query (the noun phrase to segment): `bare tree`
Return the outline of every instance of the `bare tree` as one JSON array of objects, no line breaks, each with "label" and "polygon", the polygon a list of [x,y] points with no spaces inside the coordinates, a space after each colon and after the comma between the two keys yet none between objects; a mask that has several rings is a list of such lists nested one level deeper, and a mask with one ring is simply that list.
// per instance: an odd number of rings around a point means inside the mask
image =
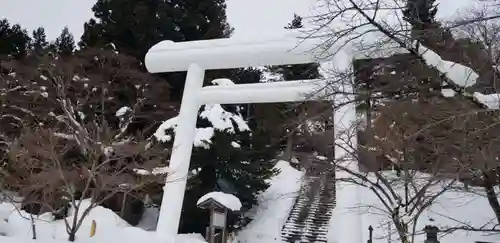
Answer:
[{"label": "bare tree", "polygon": [[[136,168],[153,168],[159,164],[161,154],[153,155],[150,150],[146,155],[144,148],[144,143],[133,143],[112,148],[116,151],[103,152],[102,146],[98,144],[91,144],[86,147],[85,154],[82,154],[77,142],[69,142],[65,139],[58,136],[50,129],[37,129],[23,134],[10,149],[9,155],[15,164],[9,170],[9,180],[15,181],[19,191],[25,196],[23,203],[29,207],[39,207],[38,211],[52,212],[56,217],[62,218],[65,222],[70,241],[74,241],[76,233],[86,217],[92,209],[118,194],[132,194],[139,191],[152,183],[159,183],[161,178],[151,176],[147,177],[135,174]],[[72,217],[67,218],[65,211],[69,207],[72,211]],[[90,205],[84,207],[82,203],[87,197],[90,201]]]},{"label": "bare tree", "polygon": [[[416,229],[419,218],[435,201],[441,195],[452,188],[455,183],[456,179],[450,178],[448,173],[441,172],[438,168],[429,168],[423,173],[416,168],[418,162],[414,160],[412,151],[415,145],[404,141],[403,134],[399,133],[400,125],[392,124],[391,129],[385,129],[385,135],[380,130],[370,139],[364,137],[366,130],[359,124],[353,124],[350,128],[340,132],[342,136],[342,141],[336,141],[337,148],[335,152],[337,155],[334,162],[334,169],[338,170],[336,178],[337,183],[350,183],[367,189],[375,195],[377,201],[369,201],[357,206],[366,213],[384,215],[395,226],[396,232],[402,242],[414,242],[414,237],[422,233],[421,229]],[[357,170],[352,161],[357,161],[365,167],[364,171]],[[356,136],[360,137],[360,146],[356,145]],[[358,135],[357,130],[365,130]],[[379,230],[384,225],[378,225]],[[382,129],[387,127],[377,126]]]},{"label": "bare tree", "polygon": [[[0,132],[3,136],[5,147],[2,151],[9,156],[2,156],[1,172],[5,175],[5,185],[23,195],[23,209],[36,213],[47,211],[65,220],[70,240],[74,240],[77,231],[88,213],[95,207],[118,195],[124,200],[141,192],[149,185],[163,183],[149,173],[154,167],[166,164],[166,151],[151,144],[147,139],[154,130],[156,118],[160,122],[169,111],[176,111],[168,100],[158,100],[168,98],[168,86],[138,69],[139,64],[136,60],[110,51],[90,49],[66,58],[47,56],[40,59],[9,62],[1,65],[0,99],[1,105]],[[73,209],[74,216],[70,221],[66,218],[67,204]],[[88,208],[82,208],[82,200],[90,197],[91,203]]]},{"label": "bare tree", "polygon": [[[433,21],[415,27],[405,21],[402,11],[405,7],[404,1],[335,1],[325,0],[320,2],[323,10],[311,19],[316,27],[309,33],[309,38],[323,38],[324,42],[319,48],[333,49],[335,54],[350,52],[363,62],[356,62],[345,70],[333,70],[330,90],[335,95],[357,96],[356,98],[338,103],[334,108],[338,109],[354,101],[359,107],[366,106],[364,129],[359,135],[350,128],[343,132],[344,142],[335,144],[348,152],[345,156],[337,157],[336,168],[348,173],[350,182],[368,187],[380,200],[391,217],[403,243],[409,240],[407,226],[413,221],[406,218],[410,215],[416,219],[422,210],[430,206],[439,195],[453,188],[455,183],[460,180],[470,184],[472,179],[480,182],[475,184],[484,188],[498,224],[500,223],[498,202],[494,188],[498,182],[497,139],[490,135],[498,130],[497,111],[486,110],[488,106],[478,99],[474,92],[485,94],[497,92],[496,50],[485,46],[494,46],[493,35],[483,35],[483,40],[455,35],[457,28],[470,29],[473,24],[488,24],[499,17],[497,13],[486,13],[446,24]],[[442,71],[439,66],[433,65],[426,56],[430,51],[441,59],[472,70],[479,77],[471,87],[455,79],[456,75]],[[465,226],[459,229],[477,231],[497,231],[493,224],[486,227]],[[358,160],[368,174],[354,170],[344,162]],[[380,170],[398,169],[397,181],[387,177],[387,173]],[[416,175],[426,173],[425,183],[416,183]],[[350,141],[357,135],[360,147]],[[342,90],[346,85],[356,87],[351,91]],[[481,28],[475,27],[473,33],[484,33]],[[455,97],[444,97],[444,91],[452,93]],[[445,183],[436,193],[435,186]],[[399,185],[403,185],[403,191],[395,190]],[[364,64],[368,70],[362,71]]]}]

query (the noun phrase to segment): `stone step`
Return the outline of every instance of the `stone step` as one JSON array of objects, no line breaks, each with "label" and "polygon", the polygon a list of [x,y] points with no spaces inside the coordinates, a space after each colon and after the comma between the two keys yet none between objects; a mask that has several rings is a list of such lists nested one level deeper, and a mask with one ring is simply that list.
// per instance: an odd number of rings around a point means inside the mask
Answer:
[{"label": "stone step", "polygon": [[[307,219],[302,222],[298,222],[296,221],[292,222],[292,221],[287,224],[288,225],[290,225],[294,227],[301,227],[306,225],[313,226],[318,226],[315,228],[318,228],[325,225],[329,223],[329,220],[324,220],[320,221],[312,219]],[[286,227],[285,225],[284,230]]]},{"label": "stone step", "polygon": [[292,243],[301,242],[306,242],[310,243],[317,242],[327,242],[327,239],[325,238],[306,237],[305,237],[296,236],[292,237],[284,238],[287,239],[287,242],[294,242]]},{"label": "stone step", "polygon": [[326,239],[328,238],[324,237],[308,236],[302,235],[289,235],[291,236],[281,237],[285,239],[298,240],[309,240],[309,242],[324,241],[328,240]]},{"label": "stone step", "polygon": [[336,197],[333,173],[328,172],[320,176],[316,174],[312,175],[307,173],[295,202],[289,214],[289,216],[282,230],[282,240],[291,243],[326,243],[327,240],[328,224],[332,215],[332,209],[336,206],[335,197]]},{"label": "stone step", "polygon": [[303,230],[295,229],[287,229],[289,230],[284,230],[282,235],[291,235],[299,233],[299,234],[310,235],[314,235],[325,234],[329,231],[327,230],[316,230],[309,232],[304,232]]},{"label": "stone step", "polygon": [[[315,216],[316,217],[323,218],[327,218],[329,219],[331,215],[331,212],[330,214],[326,213],[323,214]],[[297,212],[293,212],[289,214],[289,217],[295,217],[299,215],[300,213],[300,211],[295,211]],[[314,216],[314,213],[312,213],[310,214]]]}]

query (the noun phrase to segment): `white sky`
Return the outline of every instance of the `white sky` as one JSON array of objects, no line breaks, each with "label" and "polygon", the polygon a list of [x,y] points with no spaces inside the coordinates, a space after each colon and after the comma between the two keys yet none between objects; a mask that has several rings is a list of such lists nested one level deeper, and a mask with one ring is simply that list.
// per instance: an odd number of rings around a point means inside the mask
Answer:
[{"label": "white sky", "polygon": [[[68,26],[76,39],[79,39],[83,30],[83,23],[93,16],[91,9],[96,0],[0,0],[0,18],[5,17],[14,23],[19,23],[30,31],[40,26],[44,26],[47,32],[48,38],[52,40],[56,38],[64,27]],[[269,34],[281,30],[292,18],[294,13],[306,16],[310,15],[313,5],[317,0],[227,0],[228,8],[228,18],[230,23],[235,29],[235,35],[240,36],[257,36]],[[440,5],[438,14],[442,17],[444,16],[449,17],[455,14],[456,10],[472,3],[476,3],[480,0],[436,0]]]},{"label": "white sky", "polygon": [[[93,16],[91,9],[96,0],[0,0],[0,18],[7,17],[11,23],[19,23],[30,31],[40,26],[44,26],[49,39],[55,39],[64,27],[68,26],[76,39],[79,39],[83,31],[83,23]],[[230,23],[235,29],[235,35],[243,36],[252,35],[259,35],[264,32],[269,33],[281,29],[292,19],[294,12],[304,15],[309,14],[309,9],[313,0],[227,0],[228,8],[228,18]]]}]

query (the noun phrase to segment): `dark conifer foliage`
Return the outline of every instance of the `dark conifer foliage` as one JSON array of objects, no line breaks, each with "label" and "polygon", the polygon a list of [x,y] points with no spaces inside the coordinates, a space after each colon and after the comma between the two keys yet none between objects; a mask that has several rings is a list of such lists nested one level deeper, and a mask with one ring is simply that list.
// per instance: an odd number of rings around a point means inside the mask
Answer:
[{"label": "dark conifer foliage", "polygon": [[11,59],[12,58],[20,58],[26,56],[28,52],[31,39],[29,36],[27,31],[17,24],[11,25],[7,19],[0,19],[0,56]]},{"label": "dark conifer foliage", "polygon": [[45,31],[46,30],[42,27],[39,27],[32,32],[32,39],[33,37],[32,44],[33,52],[38,55],[42,54],[46,49],[49,45]]},{"label": "dark conifer foliage", "polygon": [[72,54],[75,48],[75,43],[73,35],[69,32],[69,30],[66,26],[62,31],[60,35],[56,40],[54,44],[57,52],[62,55],[68,55]]},{"label": "dark conifer foliage", "polygon": [[110,43],[116,45],[118,51],[132,55],[141,60],[149,48],[160,41],[165,40],[181,41],[209,39],[230,36],[231,30],[226,20],[226,5],[224,0],[176,0],[168,1],[146,0],[130,0],[114,1],[98,0],[92,9],[96,18],[88,21],[85,25],[85,29],[79,45],[83,47],[88,46],[103,46]]},{"label": "dark conifer foliage", "polygon": [[407,4],[405,10],[403,11],[404,19],[410,23],[414,29],[421,30],[427,26],[431,24],[436,23],[435,17],[438,10],[437,8],[437,4],[435,4],[435,0],[407,0]]}]

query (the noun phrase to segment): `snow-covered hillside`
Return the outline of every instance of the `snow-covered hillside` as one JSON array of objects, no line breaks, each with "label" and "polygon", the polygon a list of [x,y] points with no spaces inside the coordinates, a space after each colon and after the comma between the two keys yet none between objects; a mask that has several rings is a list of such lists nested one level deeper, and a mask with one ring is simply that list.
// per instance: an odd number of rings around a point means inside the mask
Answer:
[{"label": "snow-covered hillside", "polygon": [[287,219],[296,197],[299,190],[304,173],[295,169],[286,161],[279,161],[276,166],[281,172],[270,181],[271,186],[259,197],[259,205],[254,208],[253,213],[253,221],[245,228],[237,234],[236,242],[243,243],[252,243],[257,242],[266,243],[281,242],[281,230]]}]

